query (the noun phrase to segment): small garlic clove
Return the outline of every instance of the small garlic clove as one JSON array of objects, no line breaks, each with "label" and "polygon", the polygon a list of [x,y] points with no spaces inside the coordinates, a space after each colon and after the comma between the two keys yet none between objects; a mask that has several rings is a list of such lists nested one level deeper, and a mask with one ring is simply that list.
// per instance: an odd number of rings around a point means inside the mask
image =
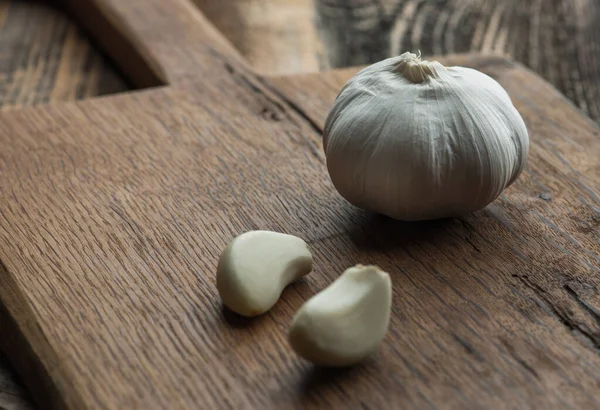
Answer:
[{"label": "small garlic clove", "polygon": [[286,286],[310,272],[313,265],[313,259],[307,244],[304,240],[292,235],[268,231],[249,231],[234,238],[221,255],[217,268],[217,288],[224,305],[233,311],[243,316],[250,317],[257,316],[264,313],[274,306]]},{"label": "small garlic clove", "polygon": [[356,364],[375,351],[387,332],[391,313],[392,291],[389,274],[374,266],[357,265],[348,269],[328,287],[308,300],[299,310],[292,321],[288,336],[292,349],[300,356],[316,365],[338,367]]}]

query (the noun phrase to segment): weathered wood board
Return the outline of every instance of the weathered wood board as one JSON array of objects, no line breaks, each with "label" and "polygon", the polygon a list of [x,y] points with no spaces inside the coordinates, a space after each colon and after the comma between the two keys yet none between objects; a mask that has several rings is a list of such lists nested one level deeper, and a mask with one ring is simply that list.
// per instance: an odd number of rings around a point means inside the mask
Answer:
[{"label": "weathered wood board", "polygon": [[596,121],[600,120],[600,26],[600,2],[592,0],[227,0],[194,0],[203,11],[261,73],[287,74],[369,64],[404,51],[420,51],[425,55],[442,55],[460,53],[481,53],[507,56],[533,70],[555,86],[580,108]]},{"label": "weathered wood board", "polygon": [[21,106],[38,105],[55,101],[75,100],[93,96],[120,92],[128,89],[127,85],[98,50],[91,47],[88,40],[74,22],[69,20],[62,10],[54,8],[54,2],[30,0],[0,0],[0,109],[9,110]]},{"label": "weathered wood board", "polygon": [[[486,209],[463,218],[423,223],[400,223],[352,208],[336,193],[327,176],[320,137],[323,120],[337,92],[355,69],[302,76],[267,78],[258,76],[188,2],[98,0],[71,4],[99,37],[123,40],[113,53],[134,82],[166,82],[165,87],[78,102],[0,113],[0,258],[1,342],[43,408],[319,408],[323,407],[434,408],[593,408],[599,406],[600,294],[600,220],[599,129],[553,88],[525,68],[497,57],[451,56],[442,61],[476,67],[501,81],[526,120],[532,141],[529,166],[519,181]],[[285,339],[288,323],[300,305],[353,263],[377,263],[394,276],[394,311],[391,329],[378,354],[359,367],[341,373],[315,369],[292,354]],[[315,272],[287,290],[271,312],[255,320],[242,320],[222,309],[213,281],[218,254],[232,237],[245,230],[261,228],[296,234],[308,240],[315,256]]]}]

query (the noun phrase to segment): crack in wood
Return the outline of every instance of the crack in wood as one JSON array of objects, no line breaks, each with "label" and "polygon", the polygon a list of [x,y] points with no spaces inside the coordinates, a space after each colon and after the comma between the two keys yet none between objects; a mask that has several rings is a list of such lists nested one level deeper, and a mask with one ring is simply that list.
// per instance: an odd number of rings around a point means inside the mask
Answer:
[{"label": "crack in wood", "polygon": [[[266,103],[261,109],[260,114],[265,118],[269,120],[278,122],[287,119],[289,123],[299,130],[299,135],[309,150],[311,155],[321,162],[325,162],[323,155],[315,144],[305,133],[306,128],[310,129],[320,139],[323,134],[323,127],[296,103],[268,83],[266,79],[251,73],[241,70],[236,69],[226,58],[215,51],[211,53],[222,61],[225,69],[230,75],[236,79],[247,89],[258,96]],[[299,117],[302,123],[298,122],[292,113]],[[306,127],[303,127],[303,122]]]},{"label": "crack in wood", "polygon": [[293,101],[288,98],[282,93],[275,88],[270,85],[263,79],[259,77],[259,80],[264,87],[268,88],[270,92],[274,94],[282,100],[298,115],[312,128],[312,130],[320,136],[323,134],[323,130],[322,126],[312,119],[308,113],[297,104]]},{"label": "crack in wood", "polygon": [[[279,110],[295,125],[300,128],[302,127],[290,116],[286,114],[290,109],[304,120],[316,134],[322,135],[323,129],[319,123],[311,118],[309,114],[293,101],[288,98],[282,93],[268,83],[266,79],[251,73],[241,70],[235,68],[232,63],[219,53],[215,51],[210,53],[221,60],[226,71],[235,78],[240,80],[247,89],[260,96]],[[270,107],[264,107],[265,110]],[[281,120],[279,117],[275,120]]]},{"label": "crack in wood", "polygon": [[473,232],[475,232],[475,230],[470,223],[462,219],[458,219],[458,220],[465,229],[467,231],[467,235],[464,238],[466,241],[476,252],[481,253],[481,249],[477,246],[473,240]]},{"label": "crack in wood", "polygon": [[461,337],[453,333],[451,333],[451,335],[455,340],[458,343],[464,348],[467,353],[471,355],[477,360],[481,362],[485,362],[485,359],[481,353],[471,345],[468,341]]},{"label": "crack in wood", "polygon": [[593,318],[600,326],[600,309],[599,309],[582,299],[576,291],[568,284],[564,284],[564,288],[569,295]]},{"label": "crack in wood", "polygon": [[593,349],[596,353],[600,354],[600,334],[596,332],[591,331],[554,305],[552,301],[548,296],[548,292],[537,284],[530,280],[528,276],[524,275],[513,274],[512,277],[517,279],[538,297],[537,302],[542,309],[549,314],[555,317],[562,325],[566,327],[575,338],[577,340],[585,346]]},{"label": "crack in wood", "polygon": [[500,341],[507,351],[511,357],[528,372],[537,379],[540,380],[539,373],[532,367],[522,358],[519,355],[514,347],[508,342],[502,338],[500,338]]}]

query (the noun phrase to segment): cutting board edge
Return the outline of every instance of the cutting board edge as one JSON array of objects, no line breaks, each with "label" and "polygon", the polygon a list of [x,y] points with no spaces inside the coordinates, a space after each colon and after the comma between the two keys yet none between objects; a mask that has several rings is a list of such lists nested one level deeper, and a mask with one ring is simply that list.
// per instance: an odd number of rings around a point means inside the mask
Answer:
[{"label": "cutting board edge", "polygon": [[[0,347],[6,355],[15,371],[27,387],[35,404],[41,409],[78,409],[85,408],[83,399],[77,394],[61,394],[60,380],[73,380],[62,373],[59,363],[58,355],[45,337],[42,330],[35,319],[37,315],[19,287],[14,282],[4,263],[0,260],[0,315],[0,327],[8,336],[0,338]],[[51,370],[39,357],[51,358],[50,362],[55,363]],[[9,308],[9,303],[13,308]]]}]

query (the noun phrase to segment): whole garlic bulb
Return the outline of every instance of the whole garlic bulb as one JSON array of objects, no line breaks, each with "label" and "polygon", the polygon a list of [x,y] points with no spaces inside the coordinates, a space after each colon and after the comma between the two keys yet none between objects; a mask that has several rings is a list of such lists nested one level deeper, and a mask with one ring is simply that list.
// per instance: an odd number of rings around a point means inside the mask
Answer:
[{"label": "whole garlic bulb", "polygon": [[348,81],[338,95],[326,121],[323,140],[329,175],[335,187],[344,198],[356,206],[397,219],[409,221],[453,217],[483,208],[498,197],[504,189],[513,183],[525,168],[529,147],[529,138],[525,123],[506,92],[494,79],[476,70],[463,67],[445,67],[438,62],[423,61],[414,53],[405,53],[397,57],[389,58],[364,68]]}]

